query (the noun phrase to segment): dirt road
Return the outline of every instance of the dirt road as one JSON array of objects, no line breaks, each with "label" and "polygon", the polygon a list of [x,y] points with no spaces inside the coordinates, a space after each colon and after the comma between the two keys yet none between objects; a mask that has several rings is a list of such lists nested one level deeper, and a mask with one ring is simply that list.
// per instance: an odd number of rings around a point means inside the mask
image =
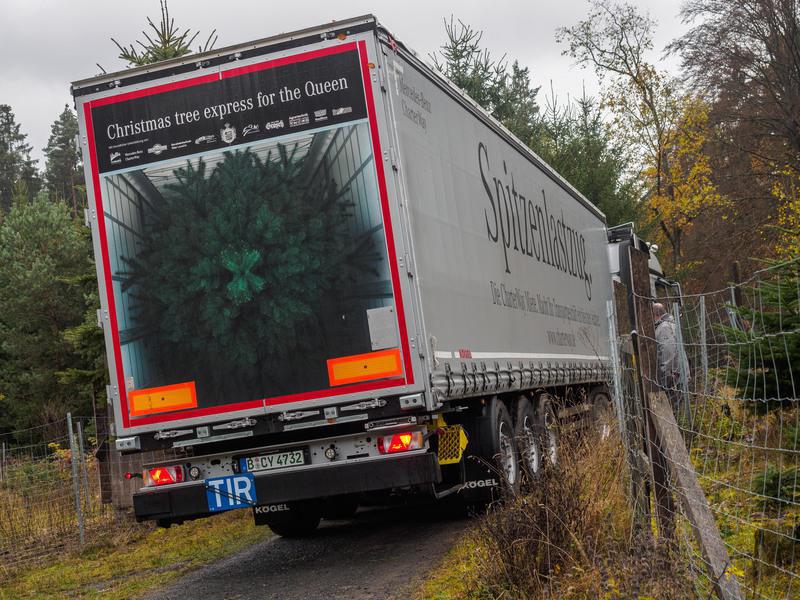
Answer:
[{"label": "dirt road", "polygon": [[328,521],[323,523],[315,537],[293,540],[275,537],[186,576],[158,594],[147,596],[148,600],[189,600],[222,599],[228,600],[299,599],[346,599],[350,600],[400,598],[403,591],[411,589],[438,561],[470,523],[468,519],[454,519],[445,517],[431,507],[376,508],[362,512],[352,521]]}]

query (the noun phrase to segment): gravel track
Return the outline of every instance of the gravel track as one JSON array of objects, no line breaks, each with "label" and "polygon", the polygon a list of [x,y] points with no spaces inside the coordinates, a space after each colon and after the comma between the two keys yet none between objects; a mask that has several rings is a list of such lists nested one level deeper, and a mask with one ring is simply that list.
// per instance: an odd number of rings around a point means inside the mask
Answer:
[{"label": "gravel track", "polygon": [[351,521],[324,521],[315,536],[303,539],[284,539],[277,536],[188,574],[158,593],[147,596],[148,600],[194,600],[217,599],[233,600],[296,599],[346,599],[350,600],[399,598],[418,583],[433,568],[458,537],[469,525],[469,520],[449,518],[434,506],[364,509]]}]

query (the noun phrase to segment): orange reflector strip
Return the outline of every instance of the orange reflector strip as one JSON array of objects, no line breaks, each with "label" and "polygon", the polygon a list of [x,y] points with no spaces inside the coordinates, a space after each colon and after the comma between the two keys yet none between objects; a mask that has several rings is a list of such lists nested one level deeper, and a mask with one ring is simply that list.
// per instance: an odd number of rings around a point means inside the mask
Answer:
[{"label": "orange reflector strip", "polygon": [[130,391],[128,395],[129,401],[130,415],[136,417],[198,407],[195,382],[187,382],[160,387]]},{"label": "orange reflector strip", "polygon": [[402,367],[400,349],[390,349],[368,353],[331,359],[327,361],[330,386],[336,386],[402,375],[403,371]]}]

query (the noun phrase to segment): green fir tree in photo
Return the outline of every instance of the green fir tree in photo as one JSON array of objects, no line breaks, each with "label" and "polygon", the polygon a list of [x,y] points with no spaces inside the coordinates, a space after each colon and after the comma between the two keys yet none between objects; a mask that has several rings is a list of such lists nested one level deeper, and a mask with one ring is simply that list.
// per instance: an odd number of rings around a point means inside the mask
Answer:
[{"label": "green fir tree in photo", "polygon": [[739,397],[753,401],[747,404],[753,412],[762,413],[785,405],[790,407],[800,388],[800,337],[797,333],[800,329],[800,257],[780,264],[773,263],[756,285],[750,290],[745,290],[743,306],[728,306],[734,326],[721,326],[720,330],[725,334],[733,362],[727,367],[725,375],[727,383],[735,387]]},{"label": "green fir tree in photo", "polygon": [[308,184],[306,157],[298,158],[298,147],[279,146],[264,159],[249,150],[227,152],[213,170],[202,160],[173,171],[178,182],[165,185],[163,201],[147,216],[142,248],[135,257],[126,258],[130,271],[127,286],[136,300],[132,309],[137,336],[143,336],[159,353],[164,376],[171,382],[198,380],[198,391],[229,402],[231,393],[249,399],[265,390],[282,391],[277,368],[295,348],[320,348],[319,316],[330,295],[341,288],[348,243],[346,220],[348,207],[332,180],[317,179],[316,184]]}]

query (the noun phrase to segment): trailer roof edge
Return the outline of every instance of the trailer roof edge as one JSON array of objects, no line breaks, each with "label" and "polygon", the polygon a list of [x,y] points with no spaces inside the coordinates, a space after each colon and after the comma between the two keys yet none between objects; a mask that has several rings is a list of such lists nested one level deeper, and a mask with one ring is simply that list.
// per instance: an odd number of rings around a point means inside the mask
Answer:
[{"label": "trailer roof edge", "polygon": [[225,62],[237,53],[272,48],[278,45],[295,43],[301,45],[309,42],[309,38],[324,34],[339,32],[357,27],[359,31],[376,28],[378,22],[376,17],[370,13],[322,25],[278,34],[260,39],[211,50],[201,53],[191,53],[181,57],[138,67],[130,68],[76,80],[71,83],[71,90],[74,97],[101,90],[97,89],[85,90],[90,87],[102,86],[107,83],[111,87],[118,87],[147,79],[165,76],[163,72],[182,67],[203,68]]}]

